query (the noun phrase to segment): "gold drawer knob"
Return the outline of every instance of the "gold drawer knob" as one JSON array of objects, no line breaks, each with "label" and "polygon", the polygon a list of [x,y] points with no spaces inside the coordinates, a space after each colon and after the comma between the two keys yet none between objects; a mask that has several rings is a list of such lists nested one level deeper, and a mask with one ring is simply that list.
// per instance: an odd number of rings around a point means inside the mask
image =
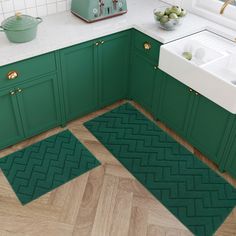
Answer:
[{"label": "gold drawer knob", "polygon": [[149,42],[145,42],[143,46],[145,50],[149,50],[153,47],[152,46]]},{"label": "gold drawer knob", "polygon": [[10,80],[13,80],[17,78],[18,77],[18,73],[15,71],[11,71],[7,74],[7,78]]}]

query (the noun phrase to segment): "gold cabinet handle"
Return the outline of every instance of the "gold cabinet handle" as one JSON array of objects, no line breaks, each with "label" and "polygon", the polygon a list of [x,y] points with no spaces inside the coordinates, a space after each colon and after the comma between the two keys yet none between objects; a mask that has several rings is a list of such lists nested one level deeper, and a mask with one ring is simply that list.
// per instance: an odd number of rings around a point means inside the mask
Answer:
[{"label": "gold cabinet handle", "polygon": [[9,93],[11,94],[9,95],[13,95],[11,96],[15,95],[15,91],[13,90],[12,89]]},{"label": "gold cabinet handle", "polygon": [[11,71],[7,74],[7,78],[10,80],[13,80],[17,78],[18,77],[18,73],[15,71]]},{"label": "gold cabinet handle", "polygon": [[22,91],[22,89],[18,88],[16,89],[16,93],[21,93]]},{"label": "gold cabinet handle", "polygon": [[199,93],[190,88],[189,89],[190,94],[192,92],[194,92],[197,97],[199,95]]},{"label": "gold cabinet handle", "polygon": [[148,42],[144,42],[143,46],[145,50],[150,50],[152,47],[152,45]]},{"label": "gold cabinet handle", "polygon": [[104,44],[106,42],[104,41],[98,41],[100,42],[96,42],[95,45],[98,46],[101,44]]}]

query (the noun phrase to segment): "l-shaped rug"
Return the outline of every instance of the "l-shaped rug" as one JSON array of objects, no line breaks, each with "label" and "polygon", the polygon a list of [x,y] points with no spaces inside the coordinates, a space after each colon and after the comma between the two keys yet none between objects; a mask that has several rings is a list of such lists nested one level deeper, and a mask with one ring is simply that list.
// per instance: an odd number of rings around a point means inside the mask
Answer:
[{"label": "l-shaped rug", "polygon": [[209,236],[213,235],[236,205],[236,189],[186,149],[130,104],[126,103],[113,110],[108,112],[85,123],[87,128],[136,178],[140,182],[173,214],[196,236]]}]

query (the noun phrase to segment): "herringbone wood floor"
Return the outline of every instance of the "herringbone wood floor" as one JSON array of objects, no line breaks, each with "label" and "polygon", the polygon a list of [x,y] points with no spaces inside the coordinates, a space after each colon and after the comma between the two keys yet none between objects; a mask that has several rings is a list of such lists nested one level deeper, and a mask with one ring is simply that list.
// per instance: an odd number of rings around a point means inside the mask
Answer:
[{"label": "herringbone wood floor", "polygon": [[[140,236],[187,236],[192,234],[148,192],[118,162],[86,129],[82,123],[121,104],[118,103],[114,105],[72,122],[67,126],[102,163],[102,166],[98,167],[74,180],[47,194],[35,201],[25,206],[21,206],[13,191],[7,182],[1,171],[0,174],[0,236],[8,236],[13,235],[26,236],[30,235],[37,236],[68,236]],[[1,157],[41,140],[62,130],[62,128],[57,128],[4,150],[0,152]],[[236,236],[236,207],[233,212],[219,229],[215,236]],[[158,124],[191,151],[196,153],[197,156],[217,171],[217,168],[202,155],[162,124]],[[223,176],[236,187],[236,182],[225,173]],[[134,104],[138,108],[142,110],[138,105]]]}]

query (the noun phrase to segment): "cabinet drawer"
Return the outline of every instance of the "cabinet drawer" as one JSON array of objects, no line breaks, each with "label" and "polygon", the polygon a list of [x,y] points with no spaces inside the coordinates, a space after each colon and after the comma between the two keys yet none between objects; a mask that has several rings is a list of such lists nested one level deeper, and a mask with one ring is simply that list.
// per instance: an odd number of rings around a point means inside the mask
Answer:
[{"label": "cabinet drawer", "polygon": [[7,65],[0,69],[0,86],[11,86],[15,84],[26,80],[30,78],[45,74],[56,70],[56,65],[55,60],[54,53],[51,53],[39,56],[22,61],[15,63]]},{"label": "cabinet drawer", "polygon": [[163,45],[159,42],[144,34],[137,31],[135,31],[135,33],[134,44],[135,48],[144,53],[150,59],[156,61],[158,61],[159,56],[160,46]]}]

